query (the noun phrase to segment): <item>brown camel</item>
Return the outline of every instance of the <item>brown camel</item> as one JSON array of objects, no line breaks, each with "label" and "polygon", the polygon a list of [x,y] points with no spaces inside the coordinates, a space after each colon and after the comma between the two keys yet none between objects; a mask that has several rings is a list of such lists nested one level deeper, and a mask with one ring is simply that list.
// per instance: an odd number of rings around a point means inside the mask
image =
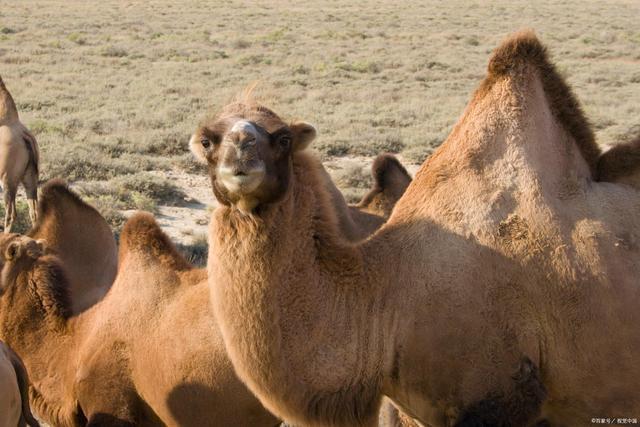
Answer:
[{"label": "brown camel", "polygon": [[[100,233],[102,218],[60,182],[45,184],[40,202],[39,225],[30,233],[32,237],[54,242],[55,249],[43,248],[43,241],[13,234],[4,234],[0,242],[0,254],[6,254],[3,266],[3,285],[7,290],[0,299],[0,334],[25,354],[25,363],[31,368],[35,391],[32,398],[37,412],[48,422],[62,426],[108,423],[123,425],[199,425],[270,426],[279,423],[235,376],[209,308],[208,287],[205,270],[195,270],[178,253],[150,215],[138,214],[126,223],[121,236],[118,276],[108,293],[97,303],[94,298],[96,286],[74,286],[71,277],[90,278],[111,272],[111,247]],[[373,169],[380,175],[394,174],[399,164],[388,162]],[[392,183],[377,183],[377,188],[387,196],[397,193],[397,188],[389,188]],[[100,247],[84,240],[102,241],[105,263],[99,263]],[[92,306],[77,310],[74,301],[92,301]],[[88,260],[84,270],[77,269],[77,259]],[[35,287],[35,292],[23,292],[27,287],[25,281]],[[6,256],[9,247],[15,254]]]},{"label": "brown camel", "polygon": [[27,373],[22,362],[16,353],[4,343],[0,340],[0,427],[12,427],[28,425],[34,427],[39,427],[39,424],[32,415],[29,404],[28,393],[29,383]]},{"label": "brown camel", "polygon": [[207,138],[202,140],[215,196],[223,206],[213,213],[209,236],[208,273],[215,316],[235,371],[268,409],[289,422],[310,426],[374,425],[381,395],[387,395],[408,413],[429,426],[528,425],[542,417],[557,425],[582,425],[603,414],[626,416],[640,412],[640,363],[640,319],[638,283],[640,271],[640,192],[631,186],[595,181],[599,152],[591,130],[571,90],[549,61],[545,49],[530,31],[512,36],[493,53],[485,78],[446,142],[426,161],[384,225],[375,235],[356,245],[342,239],[321,176],[308,166],[313,162],[304,150],[315,137],[314,127],[302,122],[287,124],[268,108],[249,102],[229,106],[203,131]]},{"label": "brown camel", "polygon": [[5,213],[4,232],[10,232],[16,217],[15,201],[18,185],[22,182],[26,192],[31,222],[35,224],[37,217],[37,195],[39,156],[39,148],[35,138],[20,121],[14,101],[0,76],[0,182],[4,191]]},{"label": "brown camel", "polygon": [[600,181],[614,182],[628,184],[640,190],[640,135],[632,141],[615,145],[610,149],[601,155],[598,162],[598,177]]}]

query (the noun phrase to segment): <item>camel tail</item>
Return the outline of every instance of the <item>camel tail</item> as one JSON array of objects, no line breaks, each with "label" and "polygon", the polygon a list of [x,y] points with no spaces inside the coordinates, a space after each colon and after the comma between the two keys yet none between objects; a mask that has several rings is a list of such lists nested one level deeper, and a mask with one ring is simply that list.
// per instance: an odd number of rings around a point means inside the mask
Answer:
[{"label": "camel tail", "polygon": [[31,132],[26,129],[24,131],[24,140],[26,144],[27,148],[29,152],[29,158],[30,164],[32,164],[35,170],[36,174],[39,172],[39,149],[38,144],[36,139]]},{"label": "camel tail", "polygon": [[33,415],[30,408],[28,391],[29,387],[28,375],[24,366],[19,357],[10,348],[9,350],[11,361],[16,375],[21,398],[22,408],[21,422],[25,422],[32,427],[40,427],[40,425]]}]

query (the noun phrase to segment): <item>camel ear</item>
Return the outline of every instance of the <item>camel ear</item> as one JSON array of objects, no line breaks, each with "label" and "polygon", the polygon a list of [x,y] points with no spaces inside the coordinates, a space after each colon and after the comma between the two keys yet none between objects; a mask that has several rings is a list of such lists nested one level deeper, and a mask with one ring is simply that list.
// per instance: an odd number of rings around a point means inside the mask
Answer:
[{"label": "camel ear", "polygon": [[307,148],[310,144],[316,137],[316,129],[312,125],[305,122],[295,122],[289,126],[292,133],[293,139],[292,143],[293,145],[293,151],[301,151]]},{"label": "camel ear", "polygon": [[195,132],[191,137],[189,143],[189,148],[198,162],[203,164],[207,164],[207,152],[205,148],[202,143],[201,136],[199,132]]},{"label": "camel ear", "polygon": [[5,258],[7,261],[11,261],[18,258],[22,255],[22,246],[20,242],[15,242],[15,241],[10,243],[7,247],[5,251]]}]

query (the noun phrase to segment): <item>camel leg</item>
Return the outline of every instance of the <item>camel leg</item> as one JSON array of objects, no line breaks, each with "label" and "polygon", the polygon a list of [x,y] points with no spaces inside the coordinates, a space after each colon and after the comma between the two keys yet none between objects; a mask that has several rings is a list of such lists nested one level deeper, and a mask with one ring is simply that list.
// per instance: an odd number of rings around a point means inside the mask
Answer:
[{"label": "camel leg", "polygon": [[38,175],[36,171],[30,166],[26,172],[22,182],[26,192],[30,218],[32,226],[35,226],[37,219],[37,209]]},{"label": "camel leg", "polygon": [[12,227],[16,216],[16,212],[15,201],[16,195],[17,185],[14,184],[5,180],[3,185],[4,189],[5,215],[4,232],[7,233],[11,232]]}]

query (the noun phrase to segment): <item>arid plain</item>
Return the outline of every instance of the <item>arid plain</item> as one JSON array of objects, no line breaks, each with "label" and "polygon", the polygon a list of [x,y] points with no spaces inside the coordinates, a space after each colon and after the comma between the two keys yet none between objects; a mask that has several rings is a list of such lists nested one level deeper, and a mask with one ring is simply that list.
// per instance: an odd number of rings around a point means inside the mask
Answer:
[{"label": "arid plain", "polygon": [[[356,200],[370,184],[368,169],[372,157],[384,151],[397,153],[412,172],[446,137],[484,73],[490,52],[506,34],[523,27],[533,28],[550,49],[552,57],[575,90],[593,124],[600,144],[614,144],[640,132],[640,8],[638,1],[592,2],[575,1],[563,2],[401,2],[383,1],[352,4],[339,1],[301,2],[130,2],[7,1],[0,8],[0,74],[15,98],[23,121],[38,138],[41,151],[41,181],[56,177],[64,178],[97,206],[117,230],[133,209],[152,210],[173,238],[187,246],[196,261],[205,249],[204,232],[214,200],[204,171],[193,161],[186,144],[197,123],[251,82],[259,81],[258,95],[286,118],[300,118],[314,123],[320,134],[315,146],[349,201]],[[24,198],[19,196],[19,226],[26,228],[28,220]]]}]

